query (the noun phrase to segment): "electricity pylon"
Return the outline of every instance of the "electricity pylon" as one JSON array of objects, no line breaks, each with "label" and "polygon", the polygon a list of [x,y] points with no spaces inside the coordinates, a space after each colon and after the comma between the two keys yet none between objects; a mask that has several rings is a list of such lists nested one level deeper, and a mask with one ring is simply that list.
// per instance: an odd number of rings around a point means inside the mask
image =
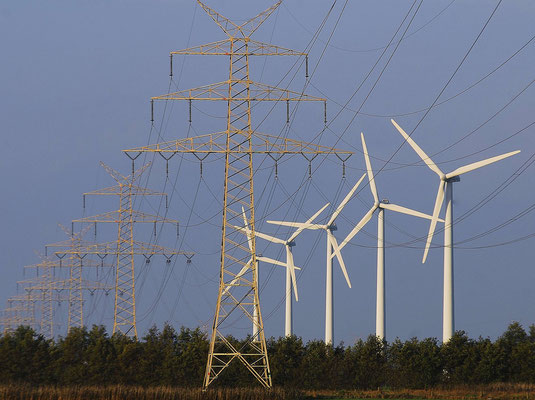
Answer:
[{"label": "electricity pylon", "polygon": [[[25,266],[25,268],[36,268],[38,277],[32,280],[16,282],[19,284],[26,284],[25,290],[28,296],[37,296],[40,302],[41,307],[40,320],[40,332],[45,338],[50,339],[54,337],[54,314],[53,299],[54,295],[53,288],[54,285],[53,268],[59,267],[59,262],[42,257],[41,262],[30,266]],[[35,291],[40,291],[40,295],[34,295]]]},{"label": "electricity pylon", "polygon": [[[252,81],[250,77],[250,56],[308,56],[304,53],[253,40],[249,38],[282,2],[280,1],[240,26],[197,0],[199,4],[229,38],[224,40],[182,50],[171,52],[171,64],[173,55],[221,55],[229,57],[229,71],[228,80],[187,90],[180,91],[151,98],[152,114],[154,109],[154,101],[183,100],[191,102],[198,100],[227,102],[227,129],[222,132],[132,149],[124,150],[131,160],[143,152],[156,152],[168,161],[175,153],[190,153],[198,157],[216,153],[225,155],[225,168],[221,249],[220,282],[203,387],[207,388],[230,364],[234,359],[240,360],[257,380],[268,389],[272,384],[259,301],[255,238],[255,218],[253,184],[253,154],[269,155],[276,160],[286,154],[301,154],[310,161],[320,154],[336,154],[343,162],[353,153],[276,136],[261,134],[253,130],[251,120],[251,103],[257,101],[286,102],[288,123],[290,102],[310,101],[326,103],[324,99]],[[236,348],[227,338],[231,314],[235,317],[245,317],[256,326],[255,333],[242,348]],[[248,239],[234,227],[242,225],[242,206],[249,215],[247,221],[250,227],[250,245],[246,244]]]},{"label": "electricity pylon", "polygon": [[[148,263],[153,254],[164,254],[169,264],[171,255],[184,254],[189,260],[193,255],[192,253],[180,252],[160,246],[141,242],[134,240],[134,224],[140,222],[156,224],[160,223],[169,223],[176,224],[178,233],[178,221],[140,212],[133,209],[133,196],[166,196],[165,193],[152,191],[134,184],[148,167],[150,163],[135,171],[131,175],[125,176],[101,162],[101,166],[115,179],[117,185],[83,194],[85,207],[85,195],[114,195],[119,197],[119,210],[74,220],[73,222],[97,224],[98,223],[116,223],[118,227],[118,238],[115,242],[88,244],[72,250],[68,253],[81,259],[89,254],[96,254],[102,259],[107,255],[116,256],[114,318],[113,333],[120,332],[126,335],[137,336],[135,290],[135,280],[134,259],[135,255],[143,255]],[[60,257],[68,252],[57,253]]]},{"label": "electricity pylon", "polygon": [[[87,290],[93,292],[97,290],[110,291],[112,288],[97,282],[93,282],[81,279],[81,270],[90,267],[97,267],[100,265],[89,260],[77,259],[73,255],[66,260],[59,259],[53,260],[42,256],[41,262],[36,264],[25,266],[25,268],[33,268],[37,270],[38,276],[32,280],[20,281],[17,284],[25,284],[24,290],[29,294],[27,296],[41,303],[40,328],[43,335],[47,338],[52,338],[54,335],[54,302],[68,301],[69,306],[68,331],[73,327],[83,327],[83,318],[80,319],[80,325],[73,325],[76,316],[83,316],[83,293],[78,293]],[[78,249],[82,246],[84,242],[74,242],[69,241],[56,243],[48,245],[46,247],[60,247],[64,246],[68,249]],[[69,269],[69,279],[56,279],[54,271],[55,269],[65,268]],[[80,279],[77,278],[79,272],[75,272],[73,277],[73,270],[77,271],[80,270]],[[41,291],[41,296],[32,294],[37,291]],[[68,292],[66,297],[63,292]],[[77,300],[81,297],[82,301]]]},{"label": "electricity pylon", "polygon": [[7,302],[8,306],[3,311],[3,316],[0,321],[3,326],[3,334],[11,332],[17,327],[22,325],[30,327],[35,329],[36,325],[35,320],[35,306],[36,298],[28,296],[21,296],[19,295],[8,298]]},{"label": "electricity pylon", "polygon": [[[84,326],[83,315],[83,287],[82,283],[84,262],[83,258],[78,257],[74,254],[71,254],[68,260],[69,276],[68,331],[73,327],[81,328]],[[75,233],[73,229],[70,230],[59,223],[60,227],[69,238],[65,241],[47,245],[46,247],[61,247],[76,248],[84,245],[83,237],[91,227],[87,227]]]}]

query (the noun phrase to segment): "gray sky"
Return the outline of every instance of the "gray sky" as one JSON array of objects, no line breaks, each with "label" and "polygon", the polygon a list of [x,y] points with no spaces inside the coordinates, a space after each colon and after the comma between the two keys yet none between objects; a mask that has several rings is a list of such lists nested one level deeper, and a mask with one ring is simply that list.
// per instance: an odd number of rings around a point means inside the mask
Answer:
[{"label": "gray sky", "polygon": [[[9,1],[0,5],[0,34],[3,39],[0,73],[2,137],[0,167],[3,189],[0,204],[3,259],[2,302],[17,292],[16,281],[24,278],[21,266],[37,262],[34,251],[65,238],[57,222],[70,226],[70,220],[118,208],[111,199],[92,198],[83,211],[81,193],[114,184],[98,164],[100,160],[127,174],[131,167],[121,149],[224,130],[225,105],[195,104],[190,128],[186,103],[156,104],[155,125],[151,130],[149,97],[227,79],[229,61],[223,57],[175,57],[173,82],[169,80],[168,52],[226,38],[194,1]],[[356,152],[348,162],[345,181],[339,160],[314,161],[314,175],[308,180],[307,161],[293,158],[280,163],[278,180],[273,179],[273,161],[258,157],[255,190],[259,231],[287,236],[288,231],[265,224],[266,218],[305,220],[328,201],[336,205],[364,171],[359,132],[364,131],[375,171],[385,167],[376,179],[380,197],[431,214],[438,180],[407,144],[385,165],[403,141],[389,121],[392,114],[410,132],[433,101],[450,78],[495,7],[496,1],[424,1],[379,81],[350,125],[355,112],[366,98],[397,42],[393,44],[346,109],[333,119],[366,76],[413,3],[409,1],[349,1],[335,29],[344,1],[338,0],[309,52],[311,77],[308,94],[328,97],[329,128],[320,137],[320,143]],[[462,177],[455,193],[455,243],[455,326],[473,336],[498,336],[513,319],[527,326],[534,322],[535,272],[532,263],[533,239],[517,240],[533,233],[535,217],[531,212],[497,230],[492,230],[533,205],[533,166],[527,169],[503,191],[482,206],[477,208],[534,155],[533,126],[509,138],[532,122],[535,95],[531,86],[535,40],[483,81],[450,100],[502,64],[532,37],[535,6],[530,0],[502,3],[451,83],[412,136],[445,171],[485,158],[520,148],[519,155]],[[182,221],[178,241],[173,227],[163,228],[157,243],[197,252],[191,265],[180,258],[170,267],[161,259],[137,265],[139,332],[166,321],[191,327],[212,322],[218,281],[223,165],[214,155],[205,161],[201,180],[197,161],[189,157],[171,159],[167,181],[164,161],[157,157],[142,183],[170,194],[168,217]],[[441,336],[442,306],[442,233],[436,234],[427,264],[420,264],[428,223],[387,212],[387,339]],[[350,343],[375,331],[375,218],[343,251],[353,286],[348,289],[335,263],[335,340]],[[323,338],[325,259],[325,238],[322,233],[306,232],[296,242],[295,263],[303,268],[299,276],[300,301],[295,306],[295,334],[308,338]],[[255,34],[254,39],[298,50],[308,47],[333,1],[287,0]],[[283,335],[284,270],[261,264],[262,308],[267,335]],[[256,59],[251,66],[252,79],[300,91],[305,87],[304,69],[287,58]],[[317,104],[299,105],[288,137],[312,142],[323,129],[323,107]],[[338,218],[337,238],[341,241],[373,203],[368,187],[364,187]],[[243,20],[272,5],[270,0],[207,2],[230,19]],[[274,134],[285,132],[285,105],[269,108],[262,105],[254,108],[256,125],[269,113],[258,131]],[[87,323],[111,323],[112,296],[86,296]],[[166,212],[158,201],[137,202],[140,210]],[[113,240],[117,228],[100,226],[98,240]],[[281,256],[278,246],[257,242],[264,255]],[[152,240],[152,227],[139,228],[136,233],[141,240]],[[247,334],[251,327],[237,320],[234,331],[239,336]],[[65,328],[67,303],[58,307],[58,322]]]}]

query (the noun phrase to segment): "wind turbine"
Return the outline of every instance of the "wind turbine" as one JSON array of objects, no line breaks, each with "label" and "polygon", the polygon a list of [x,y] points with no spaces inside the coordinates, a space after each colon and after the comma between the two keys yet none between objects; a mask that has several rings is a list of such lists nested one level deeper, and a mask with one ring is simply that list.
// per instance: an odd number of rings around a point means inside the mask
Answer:
[{"label": "wind turbine", "polygon": [[[334,222],[342,210],[347,204],[362,181],[366,174],[363,174],[359,181],[353,187],[336,209],[327,223],[323,225],[307,222],[303,223],[280,221],[267,221],[268,223],[302,229],[318,230],[320,229],[325,230],[327,243],[326,272],[326,286],[325,339],[326,344],[333,344],[333,295],[332,266],[332,255],[334,251],[349,288],[351,288],[351,283],[343,260],[341,254],[338,250],[338,245],[333,233],[337,229]],[[326,207],[324,206],[321,211]]]},{"label": "wind turbine", "polygon": [[[384,240],[384,213],[385,209],[417,217],[431,220],[432,216],[404,207],[398,205],[392,204],[387,200],[379,200],[378,194],[366,144],[363,133],[361,133],[361,139],[366,165],[370,189],[374,199],[374,204],[339,246],[338,251],[340,251],[371,219],[375,210],[378,210],[377,219],[378,228],[377,233],[377,280],[376,284],[377,288],[376,293],[376,336],[383,340],[385,337],[385,267],[384,261],[385,257]],[[444,222],[440,218],[439,221]]]},{"label": "wind turbine", "polygon": [[448,342],[454,334],[454,305],[453,282],[453,182],[460,182],[460,175],[483,167],[519,153],[520,150],[514,151],[473,163],[460,167],[449,173],[443,173],[432,160],[395,121],[391,119],[392,123],[413,149],[431,170],[439,176],[439,183],[438,190],[422,262],[425,262],[441,208],[444,201],[444,197],[446,197],[446,206],[444,236],[444,283],[443,306],[443,342]]},{"label": "wind turbine", "polygon": [[[286,252],[286,263],[263,256],[257,255],[255,260],[265,262],[276,265],[286,267],[285,316],[285,336],[291,336],[293,333],[292,297],[291,292],[293,285],[294,295],[298,302],[297,281],[296,283],[295,269],[300,270],[300,268],[295,266],[293,258],[292,247],[295,246],[295,240],[300,233],[305,229],[299,227],[286,241],[257,231],[255,231],[255,236],[266,240],[270,242],[284,245]],[[251,233],[244,209],[242,207],[242,212],[244,223],[244,227],[233,227],[246,234],[249,247],[252,251]],[[231,284],[238,280],[247,270],[249,265],[252,261],[252,258],[247,265],[243,267]],[[310,224],[329,204],[327,204],[306,221]],[[258,324],[253,323],[253,338],[258,334]],[[254,313],[254,320],[257,321],[257,311],[255,308]]]}]

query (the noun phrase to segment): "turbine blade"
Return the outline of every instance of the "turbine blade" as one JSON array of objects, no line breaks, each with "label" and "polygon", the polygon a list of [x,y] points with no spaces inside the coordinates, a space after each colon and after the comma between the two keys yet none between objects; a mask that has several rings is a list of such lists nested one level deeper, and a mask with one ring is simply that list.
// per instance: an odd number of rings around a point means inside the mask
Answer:
[{"label": "turbine blade", "polygon": [[[262,256],[256,256],[256,258],[257,260],[279,266],[287,268],[287,264],[278,260],[273,259],[268,257]],[[297,270],[301,270],[301,268],[296,266],[293,267]]]},{"label": "turbine blade", "polygon": [[422,261],[422,263],[425,263],[429,250],[430,244],[432,240],[435,228],[438,220],[438,216],[440,212],[442,205],[444,197],[445,188],[446,182],[442,180],[440,180],[436,199],[432,217],[428,234],[426,244]]},{"label": "turbine blade", "polygon": [[374,198],[375,203],[378,203],[379,201],[377,190],[374,177],[368,152],[363,133],[361,131],[361,138],[365,160],[370,188],[371,191]]},{"label": "turbine blade", "polygon": [[336,256],[338,260],[341,269],[343,273],[349,288],[351,288],[351,283],[346,269],[345,264],[341,255],[339,247],[336,240],[334,236],[330,230],[328,230],[328,239],[333,249],[333,252]]},{"label": "turbine blade", "polygon": [[[380,206],[382,208],[391,210],[397,212],[430,220],[432,219],[432,216],[421,212],[417,211],[404,207],[394,204],[390,204],[381,203]],[[444,222],[444,220],[439,218],[438,221],[440,222]]]},{"label": "turbine blade", "polygon": [[287,262],[287,268],[290,268],[291,279],[295,298],[297,302],[298,301],[298,297],[297,284],[295,272],[295,267],[293,259],[293,255],[289,246],[287,244],[286,248]]},{"label": "turbine blade", "polygon": [[256,236],[271,242],[281,244],[286,244],[286,241],[269,235],[263,233],[257,232],[255,232],[255,236]]},{"label": "turbine blade", "polygon": [[284,226],[294,227],[298,228],[302,227],[305,229],[324,229],[327,227],[324,225],[310,224],[294,222],[276,221],[267,221],[267,223]]},{"label": "turbine blade", "polygon": [[240,271],[234,278],[230,283],[229,286],[226,286],[222,293],[222,295],[225,295],[230,289],[238,280],[249,268],[250,263],[251,265],[252,259],[251,257],[246,265],[244,265]]},{"label": "turbine blade", "polygon": [[248,245],[251,251],[253,250],[252,245],[252,241],[250,235],[250,231],[244,208],[242,205],[242,212],[244,224],[244,226],[247,231],[247,235]]},{"label": "turbine blade", "polygon": [[233,225],[231,225],[232,227],[233,228],[237,230],[246,235],[250,234],[249,233],[249,232],[246,228]]},{"label": "turbine blade", "polygon": [[391,121],[396,128],[404,138],[425,163],[433,171],[440,177],[442,178],[444,174],[438,167],[427,155],[414,141],[392,118]]},{"label": "turbine blade", "polygon": [[[283,240],[260,232],[255,232],[255,236],[266,240],[275,243],[282,244],[286,244],[286,241]],[[251,235],[251,231],[243,227],[239,227],[234,225],[231,225],[233,228],[247,235],[248,238]]]},{"label": "turbine blade", "polygon": [[271,264],[283,267],[287,267],[288,266],[284,263],[280,261],[267,257],[262,256],[258,256],[255,258],[259,261],[265,262]]},{"label": "turbine blade", "polygon": [[458,168],[451,172],[445,175],[447,179],[469,172],[482,167],[496,162],[514,155],[520,153],[520,150],[507,153],[487,159],[478,162],[472,163],[462,167]]},{"label": "turbine blade", "polygon": [[337,208],[331,217],[327,225],[331,225],[349,201],[360,184],[366,175],[364,173],[362,176],[346,196]]},{"label": "turbine blade", "polygon": [[[320,209],[311,217],[305,222],[305,224],[309,224],[315,220],[316,217],[320,215],[323,210],[328,207],[330,203],[328,203],[325,205]],[[305,229],[307,229],[304,227],[299,227],[290,237],[287,241],[287,242],[291,242],[293,240]]]},{"label": "turbine blade", "polygon": [[374,205],[364,216],[359,222],[347,236],[339,246],[339,250],[341,250],[369,221],[372,217],[373,213],[377,207],[377,206]]}]

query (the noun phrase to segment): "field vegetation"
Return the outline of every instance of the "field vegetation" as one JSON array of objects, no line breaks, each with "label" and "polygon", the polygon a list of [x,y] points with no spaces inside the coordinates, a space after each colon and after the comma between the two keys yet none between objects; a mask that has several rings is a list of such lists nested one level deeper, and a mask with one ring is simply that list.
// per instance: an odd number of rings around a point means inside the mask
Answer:
[{"label": "field vegetation", "polygon": [[391,389],[383,388],[375,390],[322,390],[304,391],[296,389],[275,387],[269,391],[258,387],[232,388],[215,388],[204,392],[199,388],[186,388],[163,386],[153,386],[145,387],[129,385],[91,386],[36,386],[22,385],[0,385],[0,399],[10,400],[14,399],[35,400],[208,400],[293,400],[392,399],[402,400],[415,399],[471,400],[479,399],[483,400],[527,400],[535,398],[535,386],[523,384],[498,384],[425,389]]},{"label": "field vegetation", "polygon": [[[535,325],[526,332],[520,324],[514,322],[495,342],[487,338],[470,339],[464,332],[457,332],[451,341],[444,345],[434,338],[382,342],[373,336],[350,345],[327,346],[316,340],[305,342],[298,337],[268,339],[269,359],[275,390],[268,392],[258,388],[256,383],[237,361],[214,384],[214,390],[203,393],[199,390],[204,374],[208,348],[207,335],[198,329],[182,328],[178,331],[166,324],[161,331],[155,327],[139,340],[119,335],[110,336],[102,326],[94,326],[90,329],[72,329],[68,336],[49,341],[26,326],[0,336],[0,399],[135,399],[251,399],[350,398],[535,399]],[[241,340],[229,338],[239,348]]]}]

